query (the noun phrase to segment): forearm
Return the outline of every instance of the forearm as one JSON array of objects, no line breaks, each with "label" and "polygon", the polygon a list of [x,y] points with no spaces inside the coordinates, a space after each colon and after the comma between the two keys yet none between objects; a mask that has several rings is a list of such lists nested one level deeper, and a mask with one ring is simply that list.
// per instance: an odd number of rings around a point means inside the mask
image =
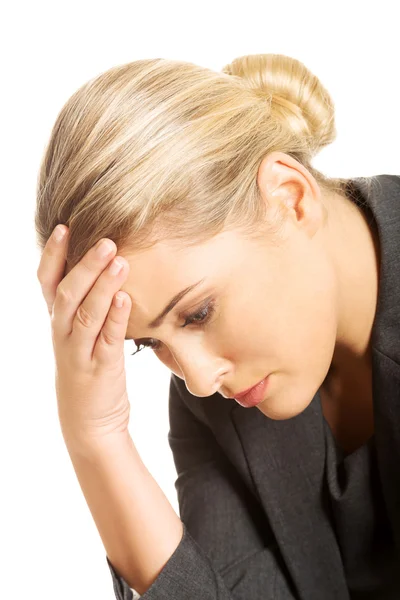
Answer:
[{"label": "forearm", "polygon": [[163,492],[142,461],[130,436],[121,434],[82,452],[69,450],[69,454],[80,485],[103,543],[107,556],[116,570],[132,588],[143,594],[152,584],[181,541],[183,533],[182,522]]}]

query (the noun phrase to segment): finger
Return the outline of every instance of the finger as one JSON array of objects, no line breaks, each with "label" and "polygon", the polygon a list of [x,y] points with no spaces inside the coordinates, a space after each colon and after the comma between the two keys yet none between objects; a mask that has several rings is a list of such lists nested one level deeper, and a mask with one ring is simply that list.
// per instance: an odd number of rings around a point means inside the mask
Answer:
[{"label": "finger", "polygon": [[[107,238],[103,238],[93,246],[63,279],[57,288],[54,303],[54,312],[53,327],[54,331],[57,336],[66,336],[72,333],[73,328],[73,324],[77,311],[95,284],[99,277],[116,253],[116,246],[114,242]],[[111,296],[108,296],[108,303],[111,304]],[[90,311],[90,308],[86,302],[85,308]],[[92,313],[89,311],[89,320]]]},{"label": "finger", "polygon": [[[119,291],[113,298],[107,317],[98,337],[94,350],[93,356],[99,363],[110,364],[115,364],[120,357],[124,349],[124,342],[126,334],[129,317],[131,310],[132,302],[130,296],[124,292]],[[118,307],[116,301],[119,297],[122,301],[122,305]]]},{"label": "finger", "polygon": [[[66,252],[68,241],[69,228],[64,225],[58,225],[53,231],[47,242],[43,251],[37,272],[37,277],[41,286],[43,295],[45,299],[50,316],[51,315],[56,293],[57,287],[62,279],[65,270]],[[61,239],[57,239],[57,234],[61,231],[64,235]]]},{"label": "finger", "polygon": [[108,316],[114,295],[118,292],[126,279],[129,269],[129,264],[123,257],[117,256],[101,274],[93,287],[77,310],[73,323],[70,339],[76,341],[76,355],[78,359],[87,361],[92,359],[96,342]]}]

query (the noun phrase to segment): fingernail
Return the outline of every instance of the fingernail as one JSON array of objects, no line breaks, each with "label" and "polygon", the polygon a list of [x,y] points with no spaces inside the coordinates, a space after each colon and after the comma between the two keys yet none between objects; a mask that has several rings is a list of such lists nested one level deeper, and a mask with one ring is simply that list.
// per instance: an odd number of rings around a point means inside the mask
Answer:
[{"label": "fingernail", "polygon": [[106,258],[111,252],[114,249],[115,245],[110,241],[106,239],[101,239],[95,247],[97,255],[101,258]]},{"label": "fingernail", "polygon": [[56,242],[60,242],[63,238],[66,232],[66,229],[61,226],[57,226],[54,231],[54,238]]}]

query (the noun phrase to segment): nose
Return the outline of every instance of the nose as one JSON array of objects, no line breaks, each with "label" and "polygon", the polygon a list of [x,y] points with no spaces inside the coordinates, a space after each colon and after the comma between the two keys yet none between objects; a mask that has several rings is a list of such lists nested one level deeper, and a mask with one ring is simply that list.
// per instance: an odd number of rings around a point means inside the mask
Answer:
[{"label": "nose", "polygon": [[228,366],[225,360],[214,356],[204,351],[190,352],[186,349],[185,351],[180,353],[176,351],[173,353],[175,360],[181,371],[188,391],[193,395],[199,397],[205,397],[210,396],[217,392],[222,386],[223,378],[228,370]]}]

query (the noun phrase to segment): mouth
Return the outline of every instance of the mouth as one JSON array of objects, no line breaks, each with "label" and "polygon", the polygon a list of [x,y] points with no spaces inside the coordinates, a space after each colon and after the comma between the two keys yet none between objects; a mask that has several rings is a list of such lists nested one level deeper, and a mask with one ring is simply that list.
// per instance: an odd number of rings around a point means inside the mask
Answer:
[{"label": "mouth", "polygon": [[270,376],[268,374],[267,376],[249,388],[240,392],[231,394],[227,394],[225,395],[222,391],[218,392],[225,398],[240,399],[247,395],[248,394],[258,386],[266,379]]},{"label": "mouth", "polygon": [[246,408],[250,408],[256,406],[264,401],[270,378],[269,374],[262,380],[243,394],[243,392],[240,396],[236,395],[234,398],[237,403]]}]

